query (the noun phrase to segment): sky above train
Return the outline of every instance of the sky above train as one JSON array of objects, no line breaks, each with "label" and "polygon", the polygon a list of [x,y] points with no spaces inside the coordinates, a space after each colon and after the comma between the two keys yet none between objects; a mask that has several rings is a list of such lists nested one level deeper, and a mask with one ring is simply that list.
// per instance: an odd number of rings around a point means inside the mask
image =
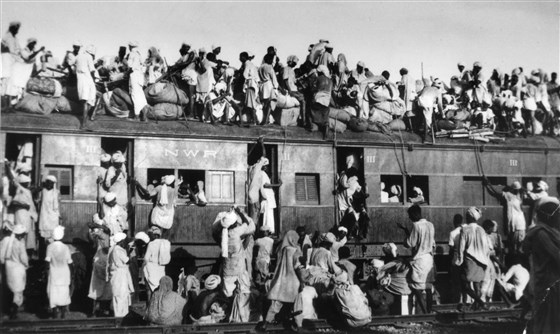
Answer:
[{"label": "sky above train", "polygon": [[242,51],[252,51],[259,65],[268,46],[275,46],[283,63],[288,55],[295,54],[303,61],[310,43],[327,38],[334,47],[334,55],[344,52],[352,69],[360,59],[376,75],[387,69],[396,82],[399,77],[398,72],[401,67],[407,67],[414,78],[420,78],[422,62],[425,76],[432,75],[446,80],[457,71],[456,63],[463,60],[470,69],[474,61],[481,61],[488,76],[495,67],[508,72],[520,65],[528,72],[533,69],[541,68],[547,72],[559,71],[560,45],[559,23],[560,1],[417,1],[333,1],[327,2],[305,1],[223,1],[219,2],[201,1],[196,2],[176,1],[73,1],[47,2],[1,1],[1,26],[5,33],[10,21],[17,20],[22,22],[19,38],[22,43],[29,37],[34,37],[60,60],[76,39],[97,46],[97,56],[116,55],[120,45],[125,45],[131,40],[137,40],[144,57],[149,47],[156,46],[170,65],[177,60],[180,43],[187,42],[197,49],[203,47],[208,50],[214,44],[222,45],[221,59],[229,60],[233,66],[239,67],[238,55]]}]

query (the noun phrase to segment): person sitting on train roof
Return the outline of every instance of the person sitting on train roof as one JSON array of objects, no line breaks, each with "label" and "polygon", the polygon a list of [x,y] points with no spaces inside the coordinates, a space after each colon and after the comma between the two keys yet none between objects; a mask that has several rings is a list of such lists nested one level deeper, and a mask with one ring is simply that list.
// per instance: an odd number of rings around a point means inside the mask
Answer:
[{"label": "person sitting on train roof", "polygon": [[54,241],[47,246],[45,261],[49,263],[47,294],[49,298],[49,307],[53,312],[54,318],[58,318],[65,319],[71,300],[70,293],[72,260],[69,247],[61,241],[64,236],[64,226],[56,226],[51,234]]},{"label": "person sitting on train roof", "polygon": [[174,219],[175,207],[178,195],[179,188],[180,188],[183,181],[182,175],[176,182],[174,175],[167,175],[162,178],[162,182],[150,192],[141,186],[139,182],[135,179],[136,186],[143,199],[147,200],[151,198],[155,200],[153,208],[151,212],[151,224],[167,230],[172,227]]},{"label": "person sitting on train roof", "polygon": [[148,51],[148,56],[145,61],[146,73],[146,81],[147,85],[154,84],[167,70],[165,63],[162,56],[161,57],[160,52],[157,47],[151,46]]},{"label": "person sitting on train roof", "polygon": [[[24,297],[24,292],[26,285],[26,271],[29,266],[29,262],[24,237],[27,232],[27,228],[23,225],[15,225],[11,230],[11,234],[5,236],[0,242],[0,263],[3,267],[5,274],[7,286],[13,295],[13,299],[9,309],[9,315],[10,319],[16,319],[19,308],[23,305]],[[4,230],[10,230],[10,225],[5,225]]]},{"label": "person sitting on train roof", "polygon": [[128,216],[127,211],[117,204],[116,195],[112,192],[107,192],[104,198],[103,205],[99,216],[103,221],[105,225],[109,228],[111,232],[110,235],[113,236],[117,233],[124,232],[128,231],[129,228],[128,223]]},{"label": "person sitting on train roof", "polygon": [[311,105],[311,110],[310,119],[312,123],[311,131],[315,131],[319,130],[323,131],[325,136],[328,132],[328,119],[329,107],[331,102],[332,88],[332,82],[330,73],[327,67],[323,65],[319,65],[316,70],[317,74],[316,80],[312,88],[313,94],[313,101]]},{"label": "person sitting on train roof", "polygon": [[432,123],[434,112],[439,112],[440,114],[443,110],[442,89],[442,83],[439,79],[435,79],[432,85],[428,87],[426,87],[419,93],[417,101],[418,107],[421,108],[424,119],[424,126],[423,141],[424,141],[429,131],[435,131],[432,128]]},{"label": "person sitting on train roof", "polygon": [[[95,47],[92,45],[88,45],[85,50],[85,52],[81,52],[76,56],[75,67],[77,82],[77,88],[78,98],[82,105],[82,121],[81,128],[85,127],[87,122],[88,114],[91,108],[95,106],[97,98],[97,92],[95,84],[96,76],[97,71],[94,66],[93,60],[95,56]],[[92,112],[91,119],[92,121],[94,119],[94,115]]]},{"label": "person sitting on train roof", "polygon": [[21,51],[18,38],[16,36],[18,33],[21,26],[21,23],[17,21],[13,21],[9,23],[8,32],[2,37],[1,44],[2,69],[1,80],[1,90],[0,94],[2,99],[1,108],[3,109],[7,108],[10,102],[10,98],[6,95],[5,97],[7,84],[11,76],[12,69]]},{"label": "person sitting on train roof", "polygon": [[28,81],[31,76],[34,69],[36,58],[39,54],[45,50],[45,47],[43,46],[37,50],[35,48],[37,44],[37,38],[28,38],[26,47],[20,50],[19,54],[12,66],[10,77],[7,83],[5,94],[10,97],[10,104],[15,105],[22,97]]},{"label": "person sitting on train roof", "polygon": [[181,297],[178,293],[173,291],[173,282],[170,276],[162,276],[159,282],[159,287],[151,296],[148,307],[146,311],[145,319],[152,324],[168,326],[181,325],[183,318],[183,309],[186,303],[185,299]]},{"label": "person sitting on train roof", "polygon": [[503,226],[508,242],[509,254],[516,254],[520,252],[521,246],[526,234],[526,221],[521,206],[523,202],[523,190],[520,181],[514,181],[510,187],[505,187],[500,191],[496,190],[491,184],[488,179],[484,176],[483,183],[488,193],[499,200],[504,208],[503,222]]},{"label": "person sitting on train roof", "polygon": [[145,81],[142,58],[138,48],[139,44],[136,40],[129,42],[129,53],[126,57],[126,62],[129,74],[129,91],[133,103],[134,109],[135,120],[138,120],[140,116],[143,121],[147,121],[147,113],[150,107],[147,102],[143,89]]},{"label": "person sitting on train roof", "polygon": [[254,55],[250,56],[248,52],[240,52],[239,59],[242,64],[242,70],[243,68],[242,77],[244,80],[243,89],[244,95],[244,107],[250,111],[250,118],[252,120],[247,123],[251,124],[256,125],[257,121],[257,116],[256,111],[259,107],[258,98],[258,93],[259,85],[258,87],[259,76],[258,69],[252,62]]},{"label": "person sitting on train roof", "polygon": [[306,101],[303,93],[299,91],[296,85],[296,74],[294,69],[299,61],[298,57],[294,55],[290,55],[287,59],[287,66],[284,66],[283,70],[282,79],[283,79],[280,85],[289,95],[293,97],[299,102],[300,106],[300,114],[301,124],[306,128],[305,120],[306,122]]},{"label": "person sitting on train roof", "polygon": [[160,228],[156,226],[152,226],[148,231],[151,240],[148,244],[144,256],[144,262],[142,271],[146,282],[147,300],[150,300],[150,297],[158,286],[161,278],[165,275],[165,266],[171,261],[171,245],[169,241],[161,238],[162,236],[162,232]]},{"label": "person sitting on train roof", "polygon": [[412,228],[410,229],[401,222],[397,222],[397,226],[405,232],[404,246],[411,249],[412,255],[410,262],[411,269],[410,286],[413,296],[416,300],[416,305],[420,307],[419,313],[424,314],[428,312],[423,292],[426,288],[426,283],[429,275],[433,268],[433,253],[435,249],[435,241],[434,228],[433,224],[422,217],[422,210],[416,203],[408,209],[409,218],[412,222]]},{"label": "person sitting on train roof", "polygon": [[195,103],[195,110],[197,110],[196,117],[202,122],[206,121],[214,124],[214,119],[212,116],[212,101],[210,95],[209,95],[216,83],[214,72],[217,68],[217,64],[214,62],[206,58],[199,58],[196,66],[197,76]]},{"label": "person sitting on train roof", "polygon": [[125,164],[125,157],[121,151],[116,151],[111,158],[111,166],[108,167],[107,172],[105,178],[105,186],[109,192],[113,192],[115,194],[117,203],[120,206],[126,211],[128,206],[128,175]]},{"label": "person sitting on train roof", "polygon": [[49,175],[45,177],[44,185],[41,190],[40,195],[39,232],[42,238],[48,240],[51,238],[53,231],[59,224],[61,217],[59,208],[60,202],[59,191],[55,186],[57,182],[56,176]]},{"label": "person sitting on train roof", "polygon": [[[462,267],[461,278],[463,289],[476,302],[471,306],[475,310],[488,308],[481,298],[481,284],[484,279],[486,267],[489,265],[488,253],[489,254],[488,238],[483,228],[476,223],[481,218],[481,210],[475,207],[470,207],[467,211],[466,218],[467,226],[463,227],[460,234],[459,243],[456,249],[457,257],[455,264]],[[462,305],[459,305],[459,309],[462,310]]]}]

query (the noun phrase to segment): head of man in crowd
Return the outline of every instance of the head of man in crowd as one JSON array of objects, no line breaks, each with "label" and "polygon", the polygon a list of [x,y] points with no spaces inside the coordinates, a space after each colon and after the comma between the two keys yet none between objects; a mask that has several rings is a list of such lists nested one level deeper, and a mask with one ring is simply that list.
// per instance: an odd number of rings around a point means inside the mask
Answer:
[{"label": "head of man in crowd", "polygon": [[401,68],[399,72],[401,76],[407,75],[408,74],[408,70],[405,68]]},{"label": "head of man in crowd", "polygon": [[153,240],[161,238],[162,232],[162,231],[159,227],[155,226],[153,226],[149,229],[148,234],[151,240]]},{"label": "head of man in crowd", "polygon": [[384,70],[381,75],[387,80],[389,80],[390,76],[390,73],[386,70]]},{"label": "head of man in crowd", "polygon": [[125,161],[124,155],[120,152],[122,151],[118,151],[114,153],[111,158],[112,162],[112,164],[116,169],[120,169],[122,168]]},{"label": "head of man in crowd", "polygon": [[212,47],[212,53],[217,56],[218,55],[221,53],[221,46],[217,45],[213,46]]},{"label": "head of man in crowd", "polygon": [[421,220],[422,219],[422,215],[421,208],[419,205],[415,204],[411,206],[407,211],[409,218],[412,222],[416,222]]},{"label": "head of man in crowd", "polygon": [[474,223],[478,221],[481,218],[482,214],[480,209],[476,207],[472,206],[467,210],[466,217],[467,224]]},{"label": "head of man in crowd", "polygon": [[550,83],[556,83],[557,79],[557,72],[552,72],[551,74],[551,78]]},{"label": "head of man in crowd", "polygon": [[487,234],[491,234],[497,232],[497,224],[495,221],[488,219],[487,219],[483,221],[482,226]]},{"label": "head of man in crowd", "polygon": [[510,192],[516,195],[519,194],[522,188],[521,183],[518,181],[514,181],[510,187],[509,188],[509,192]]},{"label": "head of man in crowd", "polygon": [[239,60],[241,63],[245,63],[248,59],[249,61],[249,57],[247,52],[241,52],[239,56]]},{"label": "head of man in crowd", "polygon": [[356,70],[358,74],[362,74],[363,73],[365,69],[365,65],[364,62],[360,61],[357,63]]},{"label": "head of man in crowd", "polygon": [[292,55],[287,58],[287,65],[292,68],[294,68],[297,64],[299,60],[297,57]]},{"label": "head of man in crowd", "polygon": [[455,228],[460,226],[463,225],[463,216],[460,214],[455,214],[453,220],[453,225]]},{"label": "head of man in crowd", "polygon": [[44,186],[47,190],[51,190],[53,189],[56,182],[56,177],[52,175],[48,175],[45,180],[44,185]]},{"label": "head of man in crowd", "polygon": [[17,35],[21,26],[21,23],[16,21],[12,22],[10,22],[8,31],[14,36]]},{"label": "head of man in crowd", "polygon": [[459,62],[457,65],[457,67],[459,71],[459,72],[463,72],[463,71],[465,68],[465,64],[463,62]]},{"label": "head of man in crowd", "polygon": [[273,54],[267,53],[264,57],[264,62],[267,64],[272,65],[274,61],[275,57],[275,55]]}]

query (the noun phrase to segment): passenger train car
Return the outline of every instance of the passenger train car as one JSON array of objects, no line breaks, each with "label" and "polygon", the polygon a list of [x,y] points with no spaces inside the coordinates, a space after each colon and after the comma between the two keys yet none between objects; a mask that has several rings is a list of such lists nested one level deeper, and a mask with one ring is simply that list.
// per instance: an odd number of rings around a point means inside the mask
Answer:
[{"label": "passenger train car", "polygon": [[[310,234],[315,230],[326,231],[335,224],[335,187],[337,174],[344,169],[347,155],[354,155],[360,171],[360,182],[368,187],[367,208],[371,221],[367,238],[359,242],[350,242],[354,258],[360,258],[380,254],[380,245],[386,242],[402,243],[405,234],[395,225],[399,221],[408,222],[406,211],[412,187],[417,186],[423,190],[426,201],[422,206],[425,217],[434,223],[439,253],[446,254],[448,238],[454,214],[463,214],[470,205],[482,207],[483,217],[497,220],[501,230],[502,206],[484,190],[481,175],[486,174],[494,185],[507,185],[518,179],[523,185],[542,179],[550,185],[549,194],[557,196],[560,177],[560,141],[549,137],[509,138],[502,143],[477,144],[467,139],[436,139],[435,143],[422,143],[417,135],[405,132],[386,135],[372,132],[332,134],[324,141],[322,134],[305,132],[302,128],[260,127],[245,128],[180,121],[142,123],[101,116],[84,130],[79,129],[80,120],[72,115],[53,114],[47,117],[22,114],[2,114],[0,154],[8,160],[16,160],[19,146],[25,142],[33,142],[33,182],[38,185],[43,175],[52,174],[58,177],[58,184],[62,197],[61,205],[62,223],[66,228],[66,241],[87,238],[87,226],[96,210],[96,171],[101,153],[120,150],[126,153],[128,174],[145,186],[167,174],[181,176],[192,186],[204,180],[208,204],[203,207],[185,204],[181,199],[176,207],[174,224],[168,236],[174,247],[175,260],[193,260],[201,268],[211,265],[219,256],[219,247],[212,238],[210,227],[217,213],[228,209],[233,205],[245,206],[247,170],[261,155],[255,147],[257,138],[263,135],[273,183],[281,179],[283,184],[277,192],[276,229],[280,234],[299,225],[306,225]],[[131,233],[147,229],[152,202],[142,200],[130,186]],[[387,192],[394,185],[400,185],[404,193],[399,203],[381,203],[380,182],[385,183]]]}]

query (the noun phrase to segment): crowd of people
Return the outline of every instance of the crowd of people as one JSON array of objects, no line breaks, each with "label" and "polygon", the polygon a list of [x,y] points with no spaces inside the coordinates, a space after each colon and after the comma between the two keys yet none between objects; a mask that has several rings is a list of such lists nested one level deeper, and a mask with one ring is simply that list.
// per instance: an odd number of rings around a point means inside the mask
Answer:
[{"label": "crowd of people", "polygon": [[283,64],[276,48],[271,45],[259,65],[251,51],[244,51],[239,54],[240,68],[233,67],[231,62],[220,59],[221,45],[214,45],[209,49],[201,48],[197,50],[188,43],[183,43],[179,50],[180,58],[172,65],[168,65],[156,47],[149,47],[147,59],[141,55],[137,40],[120,49],[117,57],[102,57],[96,60],[96,48],[92,45],[85,46],[79,41],[73,42],[73,50],[67,52],[63,64],[54,68],[44,47],[38,48],[36,39],[29,39],[25,47],[21,49],[17,36],[21,23],[12,21],[2,41],[2,100],[4,106],[17,104],[29,87],[28,81],[32,75],[57,75],[65,84],[67,97],[79,101],[84,127],[88,119],[94,120],[97,113],[101,112],[118,117],[140,119],[194,119],[204,122],[247,125],[266,124],[299,125],[311,131],[343,131],[348,128],[359,132],[368,130],[386,133],[392,130],[406,130],[425,135],[477,129],[485,129],[503,135],[547,134],[555,137],[560,133],[559,122],[560,90],[555,72],[549,77],[542,68],[527,72],[520,66],[508,73],[494,67],[489,78],[483,76],[483,64],[476,61],[470,70],[464,62],[458,62],[458,71],[449,81],[431,76],[414,80],[405,67],[401,69],[397,80],[386,70],[377,74],[361,60],[352,69],[341,52],[335,59],[333,43],[323,39],[309,45],[307,57],[302,62],[296,55],[289,55]]},{"label": "crowd of people", "polygon": [[[359,327],[368,324],[373,316],[391,314],[430,313],[438,295],[434,258],[436,245],[434,225],[423,217],[421,205],[412,203],[408,210],[409,222],[398,222],[396,227],[403,229],[402,245],[411,252],[403,257],[394,242],[382,246],[384,257],[370,259],[371,272],[365,273],[357,268],[346,241],[367,236],[367,209],[353,204],[368,196],[360,187],[352,155],[347,158],[347,167],[339,176],[337,193],[339,218],[331,231],[310,231],[303,224],[295,230],[277,231],[270,211],[275,207],[273,188],[282,184],[272,184],[266,170],[268,160],[265,155],[249,168],[247,211],[237,206],[218,214],[209,228],[220,250],[218,265],[203,274],[185,267],[177,278],[169,277],[166,267],[172,262],[170,232],[175,214],[174,208],[183,179],[168,174],[161,178],[161,183],[148,191],[127,176],[124,154],[117,150],[112,155],[102,154],[97,180],[98,210],[89,224],[89,245],[93,251],[90,277],[81,277],[82,285],[88,286],[87,297],[93,301],[90,315],[124,317],[130,313],[130,306],[146,292],[144,321],[160,325],[174,325],[194,322],[203,323],[259,321],[258,330],[265,330],[270,323],[284,321],[295,330],[302,327],[305,319],[327,318],[340,326]],[[456,214],[449,237],[451,300],[459,303],[459,309],[487,309],[487,303],[498,298],[513,306],[523,307],[524,314],[533,309],[532,325],[537,333],[549,333],[560,328],[557,320],[560,274],[560,219],[559,200],[549,196],[546,182],[540,181],[527,191],[517,182],[498,191],[485,179],[489,193],[499,199],[504,207],[504,242],[494,220],[482,220],[483,214],[477,207],[468,208],[466,215]],[[14,319],[23,304],[30,259],[44,260],[48,269],[46,292],[52,317],[66,318],[76,287],[77,266],[74,247],[63,242],[65,230],[60,223],[59,196],[54,175],[47,175],[41,188],[32,190],[29,159],[6,164],[7,183],[3,187],[3,221],[0,260],[6,285],[13,294],[8,314]],[[130,235],[128,213],[129,207],[128,182],[133,182],[138,192],[154,202],[147,229]],[[520,208],[523,203],[532,205],[528,221]]]}]

